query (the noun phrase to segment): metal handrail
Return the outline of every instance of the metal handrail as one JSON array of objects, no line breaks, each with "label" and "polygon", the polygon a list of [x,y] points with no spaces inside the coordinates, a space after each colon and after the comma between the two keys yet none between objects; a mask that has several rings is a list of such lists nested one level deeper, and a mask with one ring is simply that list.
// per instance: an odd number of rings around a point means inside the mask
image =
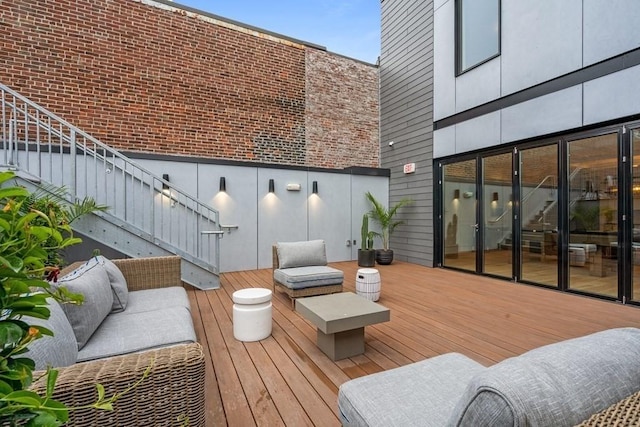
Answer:
[{"label": "metal handrail", "polygon": [[151,242],[161,242],[163,247],[174,248],[176,253],[191,258],[205,268],[215,273],[219,273],[219,238],[212,239],[202,238],[204,230],[215,231],[214,235],[218,236],[220,228],[218,211],[206,204],[73,125],[0,83],[1,120],[2,128],[0,133],[4,155],[0,162],[6,167],[25,172],[35,178],[66,189],[70,201],[92,196],[98,203],[110,206],[107,213]]},{"label": "metal handrail", "polygon": [[[522,202],[523,205],[532,196],[534,192],[540,188],[548,179],[555,178],[555,175],[546,175],[543,179],[538,185],[523,197]],[[508,208],[498,217],[494,220],[490,220],[489,223],[494,224],[500,222],[504,217],[508,213],[512,210],[512,206],[508,206]],[[554,182],[552,188],[557,188]]]}]

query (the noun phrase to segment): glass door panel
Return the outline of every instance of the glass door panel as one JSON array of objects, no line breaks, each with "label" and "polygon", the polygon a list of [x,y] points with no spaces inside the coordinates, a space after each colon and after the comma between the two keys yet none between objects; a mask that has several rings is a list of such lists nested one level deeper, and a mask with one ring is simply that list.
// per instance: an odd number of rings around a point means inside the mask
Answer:
[{"label": "glass door panel", "polygon": [[632,220],[633,227],[632,250],[632,268],[631,272],[632,282],[632,290],[631,299],[634,301],[640,301],[640,130],[632,130],[631,136],[632,152],[633,159],[632,168]]},{"label": "glass door panel", "polygon": [[483,235],[484,239],[483,244],[484,259],[483,272],[505,277],[512,277],[512,205],[510,201],[512,197],[512,152],[483,158],[483,210],[484,214]]},{"label": "glass door panel", "polygon": [[614,133],[573,141],[568,144],[569,162],[568,202],[569,206],[569,289],[614,297],[618,297],[618,252],[617,221],[618,199],[618,134]]},{"label": "glass door panel", "polygon": [[529,149],[521,150],[520,155],[520,173],[521,217],[520,225],[521,229],[521,241],[520,245],[521,261],[521,279],[533,282],[558,287],[558,193],[557,189],[558,153],[558,148],[556,144]]},{"label": "glass door panel", "polygon": [[474,159],[466,161],[443,165],[443,219],[442,223],[443,249],[443,265],[472,271],[476,271],[476,243],[477,231],[476,208],[476,161]]}]

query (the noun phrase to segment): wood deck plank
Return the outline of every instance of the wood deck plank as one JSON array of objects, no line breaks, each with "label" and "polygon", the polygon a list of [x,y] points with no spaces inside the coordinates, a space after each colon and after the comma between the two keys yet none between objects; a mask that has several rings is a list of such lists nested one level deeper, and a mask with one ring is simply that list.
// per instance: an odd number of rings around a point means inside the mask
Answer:
[{"label": "wood deck plank", "polygon": [[[337,392],[340,385],[351,378],[393,368],[440,354],[457,351],[487,365],[540,346],[610,328],[627,326],[640,327],[640,308],[523,284],[519,284],[443,269],[434,269],[396,261],[391,266],[379,266],[382,282],[382,294],[379,303],[391,309],[391,321],[365,327],[365,354],[333,362],[315,344],[316,328],[292,309],[289,297],[277,291],[273,298],[273,336],[258,343],[240,343],[233,338],[232,319],[232,295],[235,290],[250,287],[272,288],[272,269],[225,273],[221,275],[221,289],[212,291],[189,290],[197,336],[205,347],[207,368],[207,425],[251,426],[292,425],[338,426]],[[344,291],[355,291],[355,278],[358,267],[355,262],[331,263],[345,273]]]}]

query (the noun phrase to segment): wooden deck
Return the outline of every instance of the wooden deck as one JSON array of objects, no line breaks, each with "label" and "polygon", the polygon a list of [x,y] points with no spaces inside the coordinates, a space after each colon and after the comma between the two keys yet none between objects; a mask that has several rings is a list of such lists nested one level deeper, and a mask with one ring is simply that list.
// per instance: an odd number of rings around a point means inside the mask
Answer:
[{"label": "wooden deck", "polygon": [[[276,292],[273,299],[273,336],[259,342],[241,343],[233,338],[231,294],[236,290],[249,287],[271,287],[271,269],[226,273],[221,276],[222,289],[211,291],[189,290],[195,326],[199,340],[205,347],[207,366],[207,425],[251,426],[302,425],[339,426],[337,403],[338,386],[349,379],[403,365],[448,352],[460,352],[487,366],[539,346],[610,328],[628,326],[640,327],[640,308],[518,284],[441,269],[434,269],[395,261],[393,265],[377,267],[382,277],[382,295],[379,303],[391,309],[391,321],[367,327],[365,331],[366,353],[360,356],[333,362],[315,346],[315,327],[294,311],[286,295]],[[345,272],[345,291],[355,291],[356,262],[331,264]]]}]

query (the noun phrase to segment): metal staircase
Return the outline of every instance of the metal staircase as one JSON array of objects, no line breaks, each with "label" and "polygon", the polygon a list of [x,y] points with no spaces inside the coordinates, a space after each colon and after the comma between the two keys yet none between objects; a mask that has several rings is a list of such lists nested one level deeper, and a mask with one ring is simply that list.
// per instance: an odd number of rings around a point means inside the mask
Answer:
[{"label": "metal staircase", "polygon": [[140,166],[120,153],[0,83],[1,109],[0,150],[0,168],[15,170],[23,185],[30,186],[42,182],[66,189],[69,202],[89,197],[95,199],[97,203],[109,206],[110,210],[83,217],[73,223],[73,228],[80,233],[131,257],[152,256],[175,254],[182,256],[182,280],[201,289],[219,288],[219,240],[223,234],[219,222],[219,212],[177,188],[165,179]]}]

